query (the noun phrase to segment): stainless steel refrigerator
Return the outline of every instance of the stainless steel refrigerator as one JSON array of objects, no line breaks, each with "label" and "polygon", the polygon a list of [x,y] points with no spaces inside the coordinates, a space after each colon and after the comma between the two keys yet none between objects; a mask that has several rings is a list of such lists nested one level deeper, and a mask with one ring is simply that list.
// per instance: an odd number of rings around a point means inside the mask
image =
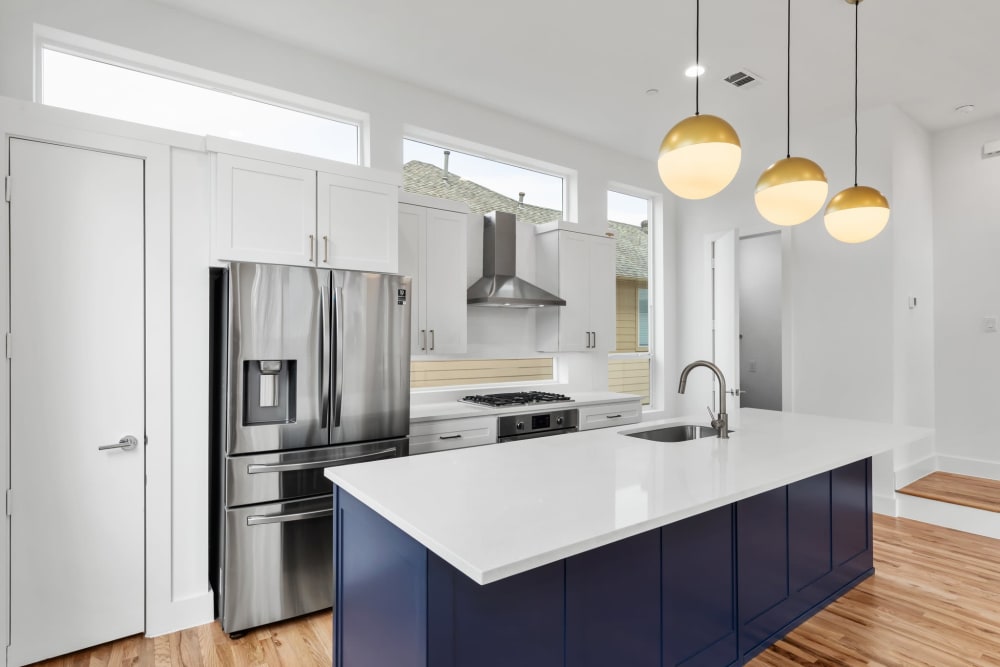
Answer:
[{"label": "stainless steel refrigerator", "polygon": [[212,365],[211,456],[210,577],[216,596],[216,613],[224,630],[232,635],[253,627],[329,607],[333,602],[332,485],[323,476],[323,468],[406,455],[409,447],[410,278],[404,276],[234,262],[228,270],[213,269],[211,280]]}]

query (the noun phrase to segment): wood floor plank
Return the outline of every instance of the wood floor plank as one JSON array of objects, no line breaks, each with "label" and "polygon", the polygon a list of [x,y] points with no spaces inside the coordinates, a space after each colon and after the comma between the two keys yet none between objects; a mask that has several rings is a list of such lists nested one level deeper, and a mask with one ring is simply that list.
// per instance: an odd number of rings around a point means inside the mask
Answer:
[{"label": "wood floor plank", "polygon": [[1000,513],[1000,481],[944,472],[934,472],[900,489],[899,493]]},{"label": "wood floor plank", "polygon": [[[813,666],[818,667],[1000,667],[1000,541],[908,520],[875,515],[874,538],[876,573],[750,662],[755,667]],[[127,665],[166,667],[328,667],[332,661],[332,615],[323,612],[253,630],[233,641],[214,623],[155,638],[135,636],[39,664],[45,667],[120,667]]]}]

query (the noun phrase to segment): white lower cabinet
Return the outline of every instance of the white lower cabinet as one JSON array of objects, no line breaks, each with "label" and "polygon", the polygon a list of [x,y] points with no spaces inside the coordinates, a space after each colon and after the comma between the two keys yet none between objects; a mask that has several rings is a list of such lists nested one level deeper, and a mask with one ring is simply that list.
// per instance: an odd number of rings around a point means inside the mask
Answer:
[{"label": "white lower cabinet", "polygon": [[640,398],[636,397],[635,402],[620,402],[585,405],[579,406],[579,430],[581,431],[625,425],[636,423],[641,420],[642,411]]},{"label": "white lower cabinet", "polygon": [[486,416],[481,417],[464,418],[419,422],[411,424],[411,430],[409,447],[411,455],[421,454],[451,449],[497,443],[497,416]]}]

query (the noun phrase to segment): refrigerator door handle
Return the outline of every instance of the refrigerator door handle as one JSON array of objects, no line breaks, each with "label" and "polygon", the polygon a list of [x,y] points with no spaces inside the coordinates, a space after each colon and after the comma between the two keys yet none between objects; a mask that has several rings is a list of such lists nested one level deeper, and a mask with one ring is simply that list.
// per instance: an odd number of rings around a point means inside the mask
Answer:
[{"label": "refrigerator door handle", "polygon": [[287,514],[252,516],[247,516],[247,525],[251,526],[267,524],[279,523],[328,517],[333,516],[333,509],[326,509]]},{"label": "refrigerator door handle", "polygon": [[334,307],[336,323],[336,339],[334,343],[336,347],[334,409],[334,427],[340,427],[341,419],[343,384],[344,340],[343,304],[342,303],[343,295],[341,287],[334,287]]},{"label": "refrigerator door handle", "polygon": [[392,447],[355,456],[327,460],[296,463],[251,464],[247,465],[247,474],[273,473],[306,470],[331,467],[345,464],[349,462],[369,459],[373,457],[397,453],[397,447]]},{"label": "refrigerator door handle", "polygon": [[327,308],[329,286],[320,285],[320,304],[321,336],[319,356],[321,392],[321,428],[327,428],[329,424],[330,396],[330,364],[326,357],[330,348],[330,323]]}]

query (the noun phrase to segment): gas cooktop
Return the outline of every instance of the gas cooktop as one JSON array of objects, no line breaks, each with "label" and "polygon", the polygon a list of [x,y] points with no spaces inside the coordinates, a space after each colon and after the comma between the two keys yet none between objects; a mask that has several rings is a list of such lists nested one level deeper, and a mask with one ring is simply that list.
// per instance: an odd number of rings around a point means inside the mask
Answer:
[{"label": "gas cooktop", "polygon": [[528,392],[516,392],[465,396],[459,401],[477,405],[496,408],[516,406],[568,402],[574,401],[569,397],[561,394],[533,391]]}]

